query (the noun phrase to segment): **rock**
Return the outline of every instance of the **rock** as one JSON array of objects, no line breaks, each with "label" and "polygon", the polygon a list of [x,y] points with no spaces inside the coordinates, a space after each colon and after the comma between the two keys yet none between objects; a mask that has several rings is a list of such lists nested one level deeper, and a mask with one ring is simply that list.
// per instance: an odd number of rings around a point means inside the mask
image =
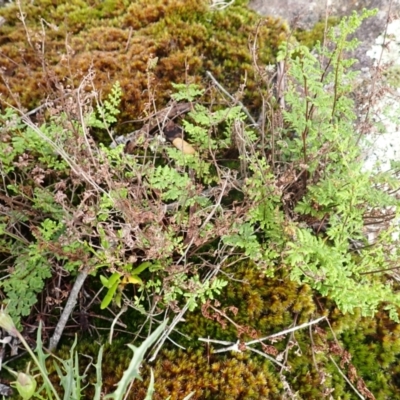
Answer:
[{"label": "rock", "polygon": [[262,15],[267,15],[278,16],[288,21],[292,28],[297,27],[304,29],[311,29],[316,22],[324,19],[326,15],[326,3],[329,4],[328,9],[329,15],[341,17],[349,15],[354,11],[360,11],[365,8],[370,9],[376,8],[379,10],[376,16],[367,19],[363,23],[355,35],[361,42],[359,47],[352,56],[360,61],[354,67],[358,69],[367,68],[372,65],[371,58],[366,55],[367,51],[376,38],[384,31],[388,17],[393,18],[395,14],[400,12],[400,0],[336,0],[318,1],[296,0],[250,0],[249,7]]}]

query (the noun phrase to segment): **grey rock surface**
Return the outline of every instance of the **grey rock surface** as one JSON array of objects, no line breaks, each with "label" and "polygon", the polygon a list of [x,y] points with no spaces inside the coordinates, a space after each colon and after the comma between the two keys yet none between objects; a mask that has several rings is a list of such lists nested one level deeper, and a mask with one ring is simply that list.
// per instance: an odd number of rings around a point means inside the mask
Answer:
[{"label": "grey rock surface", "polygon": [[361,42],[360,47],[351,55],[360,61],[355,67],[358,69],[371,67],[372,61],[366,54],[367,51],[374,42],[375,38],[379,36],[384,30],[388,19],[398,18],[400,14],[400,0],[318,0],[314,1],[300,0],[250,0],[249,7],[256,11],[262,15],[269,15],[285,19],[292,27],[296,26],[305,29],[311,29],[316,22],[324,19],[328,10],[329,15],[341,17],[349,15],[354,11],[360,11],[365,8],[370,9],[376,8],[379,10],[376,16],[365,20],[355,35]]}]

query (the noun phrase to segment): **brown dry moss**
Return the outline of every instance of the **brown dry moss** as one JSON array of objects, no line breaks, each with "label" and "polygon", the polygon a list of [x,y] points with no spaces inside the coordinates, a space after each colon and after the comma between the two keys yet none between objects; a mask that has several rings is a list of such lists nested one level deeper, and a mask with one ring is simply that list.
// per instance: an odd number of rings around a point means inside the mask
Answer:
[{"label": "brown dry moss", "polygon": [[[28,109],[36,107],[45,97],[56,98],[60,96],[60,88],[77,88],[89,71],[95,72],[95,88],[102,92],[108,92],[115,81],[119,80],[123,90],[122,119],[136,119],[149,105],[149,93],[154,93],[156,105],[161,106],[170,98],[171,82],[200,82],[204,77],[205,70],[210,70],[229,91],[236,92],[247,76],[247,88],[245,99],[249,105],[256,108],[259,104],[248,45],[249,37],[253,36],[260,17],[246,8],[243,1],[220,12],[210,12],[207,1],[187,0],[152,0],[138,0],[132,3],[94,0],[90,4],[76,0],[63,5],[55,1],[42,0],[24,5],[25,25],[17,18],[18,10],[16,5],[11,5],[0,11],[7,21],[0,29],[0,65],[4,72],[4,79],[0,83],[0,91],[5,94],[3,101],[20,104]],[[280,42],[286,38],[286,28],[279,20],[267,19],[259,33],[259,44],[262,62],[273,62],[276,49]],[[158,63],[153,73],[150,90],[148,86],[147,64],[150,58],[158,57]]]},{"label": "brown dry moss", "polygon": [[[212,355],[210,359],[201,351],[190,350],[186,352],[179,351],[163,351],[154,367],[156,377],[154,400],[165,400],[169,395],[171,399],[182,399],[190,393],[194,392],[192,399],[237,400],[281,399],[281,389],[282,385],[269,362],[255,359],[249,354],[230,354],[226,356],[220,356]],[[146,372],[147,377],[143,383],[137,381],[130,394],[129,399],[139,400],[144,399],[149,381],[147,367]]]}]

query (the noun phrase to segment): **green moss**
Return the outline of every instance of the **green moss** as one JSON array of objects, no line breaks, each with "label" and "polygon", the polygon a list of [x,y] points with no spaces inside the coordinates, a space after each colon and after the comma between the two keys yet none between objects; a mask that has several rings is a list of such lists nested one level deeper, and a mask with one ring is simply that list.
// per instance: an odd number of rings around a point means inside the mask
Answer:
[{"label": "green moss", "polygon": [[386,312],[380,311],[374,319],[364,318],[357,316],[341,316],[340,319],[345,321],[351,318],[352,322],[352,329],[348,329],[343,332],[341,337],[344,347],[348,350],[352,357],[352,362],[356,368],[359,374],[364,380],[369,390],[374,394],[377,399],[396,398],[400,396],[400,390],[395,383],[396,375],[398,372],[397,362],[400,351],[400,324],[397,324],[390,320]]},{"label": "green moss", "polygon": [[320,21],[316,23],[312,29],[306,30],[298,28],[294,30],[293,34],[296,39],[301,43],[307,47],[312,48],[316,45],[318,41],[322,43],[324,39],[326,28],[328,29],[337,25],[340,19],[336,17],[329,17],[327,21]]},{"label": "green moss", "polygon": [[[244,341],[249,341],[251,336],[261,337],[284,330],[293,325],[295,319],[297,325],[318,318],[315,314],[317,304],[326,311],[331,310],[328,318],[334,330],[334,336],[325,322],[320,322],[318,331],[313,329],[312,342],[308,328],[297,331],[293,336],[288,335],[282,340],[272,344],[279,353],[284,354],[288,347],[290,338],[292,347],[287,354],[287,364],[290,368],[290,372],[285,373],[286,379],[292,390],[298,392],[302,399],[322,398],[326,392],[333,389],[335,398],[354,399],[358,398],[345,381],[328,357],[332,355],[338,364],[342,363],[340,357],[335,352],[337,338],[339,347],[350,354],[350,361],[355,367],[358,377],[363,378],[367,388],[379,399],[399,397],[399,391],[396,387],[395,379],[400,370],[396,362],[400,343],[399,326],[389,319],[386,312],[381,312],[374,318],[363,318],[357,310],[354,315],[340,313],[329,299],[318,298],[318,303],[314,303],[314,294],[307,285],[299,286],[288,280],[282,270],[273,278],[268,278],[251,263],[242,263],[224,271],[232,279],[219,298],[221,304],[217,309],[222,310],[236,323],[236,327],[228,321],[225,328],[211,317],[216,314],[209,308],[206,313],[197,312],[186,315],[184,324],[179,327],[180,332],[190,336],[194,340],[183,344],[190,346],[199,346],[201,342],[196,342],[198,337],[226,340],[234,342],[239,338]],[[341,366],[344,373],[348,373],[348,363]],[[258,356],[250,353],[253,359],[257,360]],[[233,312],[232,306],[237,308],[237,314]]]},{"label": "green moss", "polygon": [[[283,387],[280,367],[268,360],[252,352],[215,354],[212,347],[198,340],[199,337],[236,342],[238,338],[245,341],[266,336],[317,318],[316,304],[331,314],[327,315],[335,333],[331,332],[328,325],[323,321],[316,327],[301,329],[273,343],[266,341],[276,352],[274,358],[279,354],[289,368],[283,375],[292,391],[297,392],[301,399],[312,400],[323,397],[332,389],[334,398],[357,399],[355,394],[330,360],[329,356],[333,357],[344,373],[348,374],[349,362],[342,362],[342,350],[346,350],[358,376],[363,379],[368,389],[379,399],[396,398],[400,395],[397,383],[400,373],[397,358],[400,351],[400,326],[392,322],[383,310],[374,318],[362,318],[358,312],[352,315],[342,315],[328,299],[320,298],[314,302],[314,294],[307,285],[297,285],[287,279],[284,269],[279,270],[275,278],[267,278],[254,264],[242,262],[222,270],[232,280],[219,297],[220,304],[212,303],[215,308],[225,313],[236,325],[222,318],[226,323],[225,328],[212,316],[216,314],[210,307],[187,314],[177,329],[192,339],[185,341],[181,334],[173,336],[174,340],[188,348],[186,352],[175,347],[165,347],[151,366],[145,364],[141,372],[144,380],[135,382],[129,399],[144,399],[149,380],[149,367],[154,368],[156,393],[153,399],[182,398],[194,390],[194,399],[274,399],[289,398]],[[106,392],[110,392],[129,363],[132,353],[125,347],[127,337],[118,337],[111,346],[105,345],[103,364],[103,379]],[[99,345],[82,338],[78,346],[78,352],[96,358]],[[69,344],[57,353],[65,358],[69,355]],[[94,371],[89,371],[88,382],[95,382]],[[89,388],[86,394],[87,398],[92,398],[94,390]],[[82,358],[82,371],[88,363]],[[132,314],[128,319],[136,319]]]},{"label": "green moss", "polygon": [[[269,278],[252,263],[242,263],[229,268],[225,271],[231,279],[218,300],[221,304],[220,308],[228,310],[226,314],[245,330],[235,328],[232,324],[228,323],[226,328],[222,327],[218,322],[212,321],[203,317],[200,312],[188,314],[186,318],[186,323],[180,328],[182,332],[195,338],[200,337],[208,337],[226,340],[237,340],[238,334],[243,341],[250,339],[249,332],[258,332],[261,338],[266,333],[274,333],[287,328],[292,323],[294,315],[298,315],[298,323],[302,323],[308,320],[315,311],[315,307],[311,290],[307,285],[301,286],[288,280],[281,272],[274,278]],[[233,307],[238,310],[233,316]]]}]

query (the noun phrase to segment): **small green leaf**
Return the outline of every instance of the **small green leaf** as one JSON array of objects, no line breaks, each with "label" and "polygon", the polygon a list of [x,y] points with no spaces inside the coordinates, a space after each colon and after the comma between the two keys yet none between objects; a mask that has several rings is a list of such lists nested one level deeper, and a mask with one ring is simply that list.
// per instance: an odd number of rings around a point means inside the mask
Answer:
[{"label": "small green leaf", "polygon": [[110,287],[109,283],[109,279],[102,275],[100,275],[100,279],[102,284],[103,284],[104,287],[108,288]]},{"label": "small green leaf", "polygon": [[105,309],[110,304],[117,289],[120,283],[119,278],[108,291],[101,304],[101,309]]},{"label": "small green leaf", "polygon": [[121,276],[122,275],[117,272],[116,272],[112,274],[108,281],[109,285],[109,288],[113,286],[115,283],[115,282],[119,281],[119,280]]},{"label": "small green leaf", "polygon": [[138,275],[143,271],[152,265],[152,263],[148,261],[146,261],[141,264],[130,273],[133,275]]},{"label": "small green leaf", "polygon": [[121,308],[122,292],[120,289],[115,296],[114,301],[116,305],[120,308]]}]

